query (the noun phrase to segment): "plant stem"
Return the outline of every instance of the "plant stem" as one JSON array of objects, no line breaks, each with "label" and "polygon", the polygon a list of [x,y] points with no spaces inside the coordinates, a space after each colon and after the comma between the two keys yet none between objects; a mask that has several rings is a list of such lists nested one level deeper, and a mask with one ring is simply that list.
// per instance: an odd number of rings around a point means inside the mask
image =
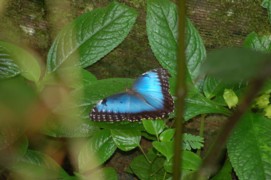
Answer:
[{"label": "plant stem", "polygon": [[239,104],[236,110],[227,121],[223,127],[214,144],[214,145],[203,162],[202,165],[197,174],[197,179],[204,177],[207,178],[216,171],[217,167],[217,164],[220,157],[221,153],[232,130],[242,116],[250,106],[250,105],[257,94],[261,89],[265,81],[264,77],[261,79],[257,79],[253,80],[250,84],[250,87],[241,103]]},{"label": "plant stem", "polygon": [[[205,124],[204,125],[205,121],[206,114],[202,114],[200,120],[200,127],[199,136],[203,138],[204,136],[204,130],[205,126],[204,128]],[[201,153],[201,149],[198,149],[197,154],[200,155]]]},{"label": "plant stem", "polygon": [[179,19],[178,26],[178,42],[177,63],[176,94],[177,99],[175,109],[176,107],[176,111],[175,126],[176,131],[174,139],[174,149],[173,170],[173,179],[175,180],[179,180],[181,176],[181,159],[182,141],[183,125],[184,119],[183,121],[184,107],[184,100],[186,93],[186,87],[185,76],[186,70],[185,43],[185,23],[186,19],[185,14],[185,9],[186,1],[184,0],[179,0],[177,6],[178,4],[178,21]]},{"label": "plant stem", "polygon": [[140,145],[138,146],[141,151],[148,162],[150,165],[151,163],[151,161],[149,160],[142,147]]}]

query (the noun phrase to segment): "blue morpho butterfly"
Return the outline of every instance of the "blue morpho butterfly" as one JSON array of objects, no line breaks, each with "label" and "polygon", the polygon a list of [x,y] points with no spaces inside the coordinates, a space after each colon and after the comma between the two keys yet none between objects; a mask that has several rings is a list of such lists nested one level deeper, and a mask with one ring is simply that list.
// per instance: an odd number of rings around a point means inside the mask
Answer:
[{"label": "blue morpho butterfly", "polygon": [[126,90],[126,92],[121,93],[110,96],[104,99],[99,101],[90,114],[90,118],[95,121],[112,121],[110,122],[127,120],[130,121],[138,121],[142,119],[151,119],[162,118],[172,112],[174,107],[173,99],[169,92],[169,86],[168,79],[169,75],[167,71],[162,68],[158,68],[144,73],[135,81],[131,89]]}]

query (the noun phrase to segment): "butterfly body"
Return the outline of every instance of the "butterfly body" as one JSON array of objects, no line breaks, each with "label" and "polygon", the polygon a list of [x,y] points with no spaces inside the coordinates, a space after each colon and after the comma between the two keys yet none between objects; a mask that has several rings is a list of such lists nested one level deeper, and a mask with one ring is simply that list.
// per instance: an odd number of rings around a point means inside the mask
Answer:
[{"label": "butterfly body", "polygon": [[146,72],[142,74],[135,82],[132,88],[127,90],[123,93],[116,94],[108,97],[98,102],[98,103],[93,109],[90,115],[91,119],[95,121],[124,121],[122,120],[137,121],[143,119],[152,119],[161,118],[173,111],[173,102],[172,97],[169,92],[168,75],[167,70],[160,68]]}]

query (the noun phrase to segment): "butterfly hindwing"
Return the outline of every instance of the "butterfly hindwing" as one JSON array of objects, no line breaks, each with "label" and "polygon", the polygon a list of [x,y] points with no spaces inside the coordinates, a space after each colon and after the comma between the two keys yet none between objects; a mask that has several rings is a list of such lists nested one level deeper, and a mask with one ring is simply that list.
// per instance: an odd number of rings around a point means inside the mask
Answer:
[{"label": "butterfly hindwing", "polygon": [[146,72],[142,74],[135,82],[132,88],[126,92],[110,96],[100,101],[93,109],[90,116],[95,121],[119,121],[123,120],[136,121],[143,119],[153,118],[152,119],[164,117],[164,116],[173,111],[173,102],[172,97],[169,92],[168,75],[167,70],[160,68]]}]

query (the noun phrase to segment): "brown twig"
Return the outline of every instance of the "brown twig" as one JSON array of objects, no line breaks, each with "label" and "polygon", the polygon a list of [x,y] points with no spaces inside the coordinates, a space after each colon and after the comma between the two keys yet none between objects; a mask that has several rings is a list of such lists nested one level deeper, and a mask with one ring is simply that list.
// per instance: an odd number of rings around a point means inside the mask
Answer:
[{"label": "brown twig", "polygon": [[236,111],[231,115],[223,127],[214,144],[207,156],[204,160],[200,169],[199,170],[195,179],[206,179],[211,175],[217,170],[218,160],[220,159],[221,153],[229,137],[231,132],[244,113],[246,112],[253,100],[261,89],[264,84],[265,80],[265,78],[259,78],[252,81],[251,80],[250,86],[245,96],[242,101],[237,107]]},{"label": "brown twig", "polygon": [[178,18],[179,22],[178,23],[178,42],[177,63],[176,94],[177,98],[176,105],[175,104],[176,110],[175,127],[176,131],[174,139],[174,150],[173,171],[173,179],[175,180],[179,180],[181,176],[181,156],[182,144],[183,122],[184,106],[185,102],[184,101],[186,93],[186,89],[185,74],[186,70],[185,43],[185,19],[186,21],[185,12],[185,8],[186,2],[185,0],[176,1],[180,4],[178,4],[178,13],[179,11]]}]

